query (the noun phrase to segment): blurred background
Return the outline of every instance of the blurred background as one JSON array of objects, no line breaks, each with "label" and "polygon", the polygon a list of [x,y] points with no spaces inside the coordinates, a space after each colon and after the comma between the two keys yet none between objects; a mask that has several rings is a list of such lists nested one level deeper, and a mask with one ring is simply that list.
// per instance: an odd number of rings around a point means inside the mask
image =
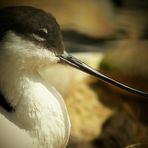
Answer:
[{"label": "blurred background", "polygon": [[[74,55],[86,63],[110,77],[123,83],[128,85],[148,92],[148,0],[73,0],[19,0],[6,0],[8,1],[0,0],[0,9],[6,6],[27,5],[37,7],[49,12],[55,16],[61,27],[64,42],[66,50]],[[137,143],[147,143],[148,137],[148,120],[147,116],[148,112],[148,100],[136,95],[131,94],[107,84],[101,81],[79,71],[66,66],[57,65],[57,69],[50,68],[42,73],[44,77],[48,79],[64,97],[70,117],[72,126],[70,140],[67,148],[121,148],[130,146],[133,147]]]}]

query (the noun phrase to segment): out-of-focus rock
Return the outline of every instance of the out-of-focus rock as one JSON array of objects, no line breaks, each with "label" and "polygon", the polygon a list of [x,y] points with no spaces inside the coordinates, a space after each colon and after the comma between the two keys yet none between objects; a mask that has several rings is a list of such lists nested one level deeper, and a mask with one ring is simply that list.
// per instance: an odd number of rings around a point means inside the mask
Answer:
[{"label": "out-of-focus rock", "polygon": [[146,32],[148,29],[147,30],[148,26],[148,17],[147,12],[148,14],[148,9],[143,9],[145,10],[139,9],[130,9],[124,8],[126,9],[119,9],[118,12],[117,17],[117,21],[118,27],[117,27],[119,31],[119,34],[124,34],[125,38],[122,39],[126,39],[121,41],[125,41],[125,40],[130,42],[131,41],[142,40],[143,33],[144,34],[148,32]]},{"label": "out-of-focus rock", "polygon": [[81,81],[77,82],[72,85],[70,90],[66,96],[65,99],[70,117],[72,125],[71,131],[71,135],[74,137],[78,138],[81,140],[85,140],[85,141],[94,139],[96,137],[100,134],[102,125],[106,119],[111,113],[111,111],[100,103],[97,95],[89,86],[85,81]]},{"label": "out-of-focus rock", "polygon": [[139,0],[123,0],[125,1],[121,0],[114,0],[115,3],[119,5],[117,6],[122,6],[129,9],[135,9],[135,10],[139,9],[137,10],[142,9],[147,9],[148,7],[148,1],[147,0],[143,0],[142,2]]},{"label": "out-of-focus rock", "polygon": [[148,59],[148,50],[147,52],[148,43],[146,42],[140,42],[136,41],[138,42],[133,43],[135,42],[126,43],[125,46],[121,47],[119,47],[120,49],[109,51],[104,58],[101,63],[100,70],[104,73],[117,80],[121,82],[139,89],[143,90],[148,91],[148,65],[147,67]]},{"label": "out-of-focus rock", "polygon": [[137,148],[134,146],[138,145],[138,148],[147,148],[148,146],[147,142],[148,138],[148,128],[142,124],[137,121],[138,120],[133,119],[125,113],[121,112],[117,112],[114,114],[109,118],[107,120],[104,124],[102,128],[102,132],[100,136],[92,142],[92,144],[94,147],[95,148]]},{"label": "out-of-focus rock", "polygon": [[[118,81],[130,86],[144,91],[148,91],[148,69],[147,65],[148,61],[148,41],[145,37],[144,39],[140,38],[141,34],[143,34],[143,31],[146,26],[146,22],[148,22],[148,16],[147,18],[141,10],[139,11],[124,11],[124,13],[121,18],[120,23],[124,25],[124,30],[126,30],[128,34],[128,38],[116,41],[116,49],[112,50],[105,54],[104,58],[101,63],[100,68],[101,72]],[[105,85],[103,82],[101,87],[102,91],[100,93],[100,97],[105,104],[111,107],[118,108],[118,109],[126,111],[136,118],[139,118],[141,122],[148,123],[147,118],[145,118],[146,113],[147,115],[148,100],[143,100],[143,97],[138,96],[131,93],[127,93],[127,92],[110,85]]]},{"label": "out-of-focus rock", "polygon": [[124,83],[136,88],[143,90],[148,91],[148,65],[147,67],[148,59],[148,49],[147,51],[148,45],[148,41],[146,38],[142,38],[144,37],[146,32],[143,32],[144,30],[146,31],[147,25],[148,23],[147,10],[137,10],[121,9],[120,11],[119,9],[118,20],[119,28],[126,33],[128,37],[126,38],[122,38],[116,41],[116,45],[113,50],[110,51],[105,55],[103,61],[102,59],[100,70],[104,73],[117,80]]},{"label": "out-of-focus rock", "polygon": [[48,12],[50,12],[56,17],[62,28],[63,29],[75,30],[75,31],[83,33],[93,37],[103,37],[107,38],[115,34],[116,25],[114,17],[114,13],[112,3],[108,0],[80,0],[82,1],[77,0],[73,1],[63,0],[62,1],[58,0],[19,0],[21,1],[15,0],[10,0],[4,1],[6,0],[1,0],[0,7],[1,8],[7,6],[25,5],[37,7],[42,9]]},{"label": "out-of-focus rock", "polygon": [[[147,91],[148,91],[148,66],[147,68],[148,58],[147,43],[141,42],[137,43],[131,44],[133,43],[126,44],[126,48],[122,48],[117,50],[111,51],[107,54],[106,55],[102,61],[100,67],[101,72],[114,79],[127,85],[140,90]],[[137,118],[142,122],[148,125],[148,121],[146,117],[148,104],[148,100],[138,95],[135,95],[131,93],[127,93],[127,91],[124,91],[113,86],[102,83],[102,87],[99,88],[101,88],[100,97],[105,104],[115,109],[122,110],[129,113],[132,117]]]}]

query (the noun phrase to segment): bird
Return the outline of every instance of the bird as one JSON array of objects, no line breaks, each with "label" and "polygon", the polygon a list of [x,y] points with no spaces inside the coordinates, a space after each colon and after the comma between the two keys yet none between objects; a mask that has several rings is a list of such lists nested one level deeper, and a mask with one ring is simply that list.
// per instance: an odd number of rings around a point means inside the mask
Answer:
[{"label": "bird", "polygon": [[24,148],[62,148],[66,147],[69,138],[70,130],[70,122],[67,110],[64,102],[62,97],[52,86],[42,79],[38,71],[42,67],[50,66],[58,63],[59,59],[55,54],[62,54],[64,51],[64,46],[62,41],[62,37],[59,26],[55,18],[51,14],[47,13],[40,9],[29,6],[17,6],[15,7],[7,7],[0,10],[0,69],[0,112],[11,122],[20,129],[27,139],[29,139],[28,144],[24,145]]},{"label": "bird", "polygon": [[[145,92],[129,87],[106,76],[100,73],[73,56],[66,51],[64,45],[60,27],[55,18],[55,17],[48,12],[31,6],[14,6],[12,7],[5,7],[0,10],[0,114],[4,116],[19,133],[18,139],[24,138],[24,144],[14,148],[65,148],[69,139],[71,124],[66,106],[62,97],[56,89],[51,84],[46,82],[42,77],[39,71],[44,67],[45,68],[59,64],[67,64],[73,67],[119,87],[140,95],[148,96],[147,92]],[[10,148],[10,146],[1,146],[4,141],[0,140],[0,147],[5,148]],[[3,137],[3,133],[0,131],[0,137]]]}]

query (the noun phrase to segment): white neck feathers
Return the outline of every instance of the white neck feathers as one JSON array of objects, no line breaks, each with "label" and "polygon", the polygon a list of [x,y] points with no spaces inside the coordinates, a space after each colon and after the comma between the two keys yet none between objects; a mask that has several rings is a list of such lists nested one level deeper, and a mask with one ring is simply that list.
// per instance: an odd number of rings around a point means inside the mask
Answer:
[{"label": "white neck feathers", "polygon": [[[22,45],[27,45],[19,37],[15,36],[12,40],[8,40],[5,42],[11,44],[9,45],[7,49],[1,49],[2,53],[2,50],[6,50],[6,57],[0,57],[0,64],[1,68],[0,77],[0,90],[10,104],[14,107],[15,111],[13,113],[9,113],[5,112],[5,116],[19,127],[24,130],[28,133],[30,137],[34,137],[38,143],[38,148],[62,148],[66,145],[70,132],[70,124],[68,114],[63,99],[53,87],[42,80],[42,79],[37,73],[33,71],[30,73],[29,69],[22,69],[24,65],[18,65],[20,64],[24,64],[24,57],[22,61],[17,60],[13,61],[17,56],[12,58],[12,64],[11,60],[12,53],[14,57],[15,56],[15,52],[20,48],[18,46],[21,46],[22,50],[19,55],[17,51],[16,53],[20,56],[22,51],[22,56],[26,56],[26,61],[31,59],[29,54],[31,49],[34,45],[30,42],[28,53],[26,53],[25,49],[26,47],[22,48]],[[49,58],[50,54],[45,54],[47,51],[40,53],[40,49],[35,56],[39,59],[45,59]],[[17,47],[15,48],[14,47],[15,39],[18,41],[19,40]],[[16,50],[11,52],[9,60],[9,52],[12,50]],[[4,44],[1,48],[5,48]],[[57,59],[53,59],[53,61],[57,61]],[[10,33],[11,36],[15,34]],[[9,49],[13,47],[13,48],[15,49]],[[8,60],[3,58],[8,58]],[[10,45],[13,45],[12,47]]]}]

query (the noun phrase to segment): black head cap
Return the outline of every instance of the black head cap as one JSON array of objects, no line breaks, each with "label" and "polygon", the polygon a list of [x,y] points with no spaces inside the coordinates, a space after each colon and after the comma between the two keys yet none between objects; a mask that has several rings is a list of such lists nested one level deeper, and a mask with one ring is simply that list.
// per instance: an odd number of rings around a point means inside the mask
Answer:
[{"label": "black head cap", "polygon": [[[54,17],[50,14],[43,11],[43,10],[28,6],[18,6],[14,7],[7,7],[0,10],[0,39],[2,39],[6,32],[10,30],[14,31],[19,34],[23,36],[28,38],[29,37],[35,42],[44,46],[47,48],[49,48],[55,50],[56,53],[63,53],[63,49],[64,49],[62,42],[62,37],[61,33],[60,28]],[[40,42],[31,38],[30,34],[35,34],[45,39],[45,41],[44,42]],[[46,29],[46,33],[42,30],[40,29]]]}]

